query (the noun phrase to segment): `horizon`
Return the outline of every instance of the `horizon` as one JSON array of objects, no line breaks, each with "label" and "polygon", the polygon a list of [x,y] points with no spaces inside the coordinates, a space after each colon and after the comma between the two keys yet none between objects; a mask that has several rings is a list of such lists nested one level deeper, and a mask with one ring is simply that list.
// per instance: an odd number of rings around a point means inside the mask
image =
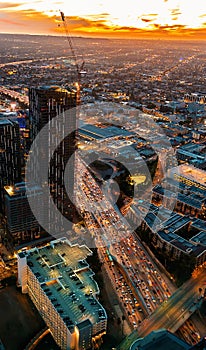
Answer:
[{"label": "horizon", "polygon": [[[125,40],[123,41],[130,40],[135,40],[140,41],[138,40],[155,41],[190,41],[195,42],[195,41],[199,42],[204,41],[206,40],[206,36],[205,38],[189,37],[151,37],[133,37],[135,38],[129,37],[113,37],[93,36],[74,35],[70,35],[71,38],[74,39],[97,40],[104,40],[108,41],[113,40]],[[20,36],[32,36],[45,37],[62,38],[62,37],[66,39],[66,36],[64,36],[64,33],[56,34],[48,34],[42,33],[44,34],[26,33],[16,33],[2,32],[1,34],[0,32],[0,36],[6,35],[15,36],[15,35]]]}]

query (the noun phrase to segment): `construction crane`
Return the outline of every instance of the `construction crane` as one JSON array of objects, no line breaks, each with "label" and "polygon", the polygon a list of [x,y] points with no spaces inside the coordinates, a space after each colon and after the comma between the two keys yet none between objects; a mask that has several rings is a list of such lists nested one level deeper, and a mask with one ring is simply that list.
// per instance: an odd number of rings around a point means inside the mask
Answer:
[{"label": "construction crane", "polygon": [[61,10],[60,12],[61,18],[63,23],[66,36],[67,40],[69,44],[70,48],[75,64],[77,76],[76,89],[77,89],[76,102],[78,106],[80,103],[80,99],[81,81],[81,77],[86,74],[86,71],[84,69],[84,65],[85,63],[83,59],[81,65],[79,65],[77,59],[73,46],[70,34],[68,28],[65,16],[63,12]]}]

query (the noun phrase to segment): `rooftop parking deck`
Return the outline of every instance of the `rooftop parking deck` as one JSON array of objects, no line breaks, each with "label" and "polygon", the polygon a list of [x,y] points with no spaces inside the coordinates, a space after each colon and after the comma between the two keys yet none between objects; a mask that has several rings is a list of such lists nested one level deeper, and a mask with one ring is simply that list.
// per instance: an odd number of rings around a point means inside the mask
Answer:
[{"label": "rooftop parking deck", "polygon": [[27,252],[27,264],[39,282],[43,291],[50,300],[69,328],[72,328],[76,324],[85,320],[89,319],[92,323],[96,323],[103,319],[106,319],[106,313],[95,297],[99,292],[98,286],[93,278],[94,274],[85,260],[87,256],[93,253],[85,246],[71,245],[68,240],[58,240],[51,242],[51,244],[39,249],[35,248]]}]

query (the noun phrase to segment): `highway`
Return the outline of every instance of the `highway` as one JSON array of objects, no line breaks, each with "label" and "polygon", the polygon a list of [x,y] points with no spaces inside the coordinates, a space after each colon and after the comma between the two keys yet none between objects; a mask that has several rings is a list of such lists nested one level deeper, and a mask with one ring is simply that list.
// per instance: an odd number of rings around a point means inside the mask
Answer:
[{"label": "highway", "polygon": [[192,320],[189,320],[185,322],[180,329],[178,329],[177,335],[182,339],[184,339],[187,343],[195,345],[193,344],[197,344],[201,337],[198,328],[190,321]]},{"label": "highway", "polygon": [[26,65],[28,64],[38,62],[36,63],[43,62],[54,61],[58,60],[67,59],[68,57],[66,56],[64,57],[53,57],[47,58],[43,57],[45,58],[29,59],[25,60],[17,61],[2,63],[0,64],[0,68],[2,68],[6,66],[10,66],[11,64],[11,66],[24,65],[24,64]]},{"label": "highway", "polygon": [[[81,176],[78,180],[77,192],[78,202],[80,203],[81,213],[89,230],[92,234],[97,245],[100,259],[104,266],[124,312],[128,322],[132,328],[137,330],[139,336],[143,337],[156,329],[165,328],[175,333],[187,320],[198,307],[199,288],[203,286],[206,281],[205,269],[197,277],[193,277],[177,290],[171,282],[159,268],[139,239],[132,232],[126,220],[121,215],[116,206],[111,204],[109,198],[101,190],[99,186],[93,178],[83,161],[78,160],[78,165]],[[188,333],[184,331],[187,337],[191,333],[188,327]],[[107,251],[112,259],[109,260]]]},{"label": "highway", "polygon": [[198,306],[197,300],[199,292],[199,288],[202,287],[205,282],[206,278],[206,267],[201,272],[197,277],[193,277],[185,283],[165,302],[148,318],[144,320],[138,329],[138,336],[143,337],[150,333],[151,331],[156,329],[165,328],[173,332],[177,331],[178,328],[188,319]]},{"label": "highway", "polygon": [[[110,199],[102,191],[86,167],[82,159],[77,159],[78,174],[81,174],[76,185],[75,194],[76,192],[76,204],[79,209],[87,227],[89,230],[98,248],[100,259],[103,262],[114,289],[115,289],[120,303],[125,311],[125,314],[133,328],[136,329],[146,317],[152,314],[161,303],[169,298],[175,289],[171,282],[163,276],[159,269],[138,238],[134,236],[126,220],[121,214],[116,206],[110,203]],[[108,261],[107,249],[113,258],[113,262]]]}]

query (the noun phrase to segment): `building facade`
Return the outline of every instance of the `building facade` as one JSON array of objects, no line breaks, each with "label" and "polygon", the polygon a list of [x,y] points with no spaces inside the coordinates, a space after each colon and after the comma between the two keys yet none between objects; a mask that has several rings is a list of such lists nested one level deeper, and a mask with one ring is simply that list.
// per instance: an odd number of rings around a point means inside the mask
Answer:
[{"label": "building facade", "polygon": [[31,209],[28,201],[28,197],[37,197],[40,210],[43,212],[43,194],[41,188],[36,186],[29,186],[22,182],[16,184],[12,186],[5,186],[4,189],[5,215],[7,230],[7,232],[11,238],[14,245],[20,245],[24,243],[38,239],[45,234],[41,228]]},{"label": "building facade", "polygon": [[28,293],[51,332],[55,341],[59,345],[62,350],[84,350],[97,348],[102,342],[102,336],[106,333],[107,323],[107,316],[104,309],[98,300],[99,289],[93,277],[93,273],[85,260],[87,256],[93,254],[86,246],[72,245],[67,239],[63,238],[54,241],[41,248],[36,248],[19,253],[18,258],[18,282],[22,289],[22,293]]},{"label": "building facade", "polygon": [[[128,212],[127,218],[137,226],[139,226],[141,230],[149,240],[155,249],[160,249],[164,255],[170,258],[170,260],[179,260],[184,257],[188,257],[191,261],[194,260],[196,266],[200,265],[206,262],[206,258],[205,221],[194,217],[192,218],[187,215],[183,215],[176,212],[171,212],[168,208],[144,201],[144,203],[133,205]],[[145,211],[142,211],[143,208],[149,210],[145,216]]]},{"label": "building facade", "polygon": [[3,196],[4,186],[8,185],[12,185],[21,180],[21,170],[20,141],[19,126],[17,122],[12,121],[8,119],[2,119],[0,122],[0,211],[3,211],[3,205],[4,201]]},{"label": "building facade", "polygon": [[[35,140],[40,131],[42,136],[38,145],[38,152],[33,167],[34,178],[40,186],[44,186],[45,180],[41,175],[48,172],[47,184],[50,190],[50,194],[55,205],[63,216],[74,222],[78,215],[73,204],[74,196],[74,188],[75,162],[74,155],[76,148],[76,141],[77,119],[75,105],[76,107],[76,92],[67,90],[57,86],[46,86],[42,87],[29,89],[30,123],[30,131],[31,143]],[[44,214],[48,218],[51,229],[59,231],[59,224],[55,225],[56,219],[48,206],[48,203],[45,203],[45,208],[48,207],[48,211]],[[65,179],[65,171],[69,160],[69,170]]]}]

